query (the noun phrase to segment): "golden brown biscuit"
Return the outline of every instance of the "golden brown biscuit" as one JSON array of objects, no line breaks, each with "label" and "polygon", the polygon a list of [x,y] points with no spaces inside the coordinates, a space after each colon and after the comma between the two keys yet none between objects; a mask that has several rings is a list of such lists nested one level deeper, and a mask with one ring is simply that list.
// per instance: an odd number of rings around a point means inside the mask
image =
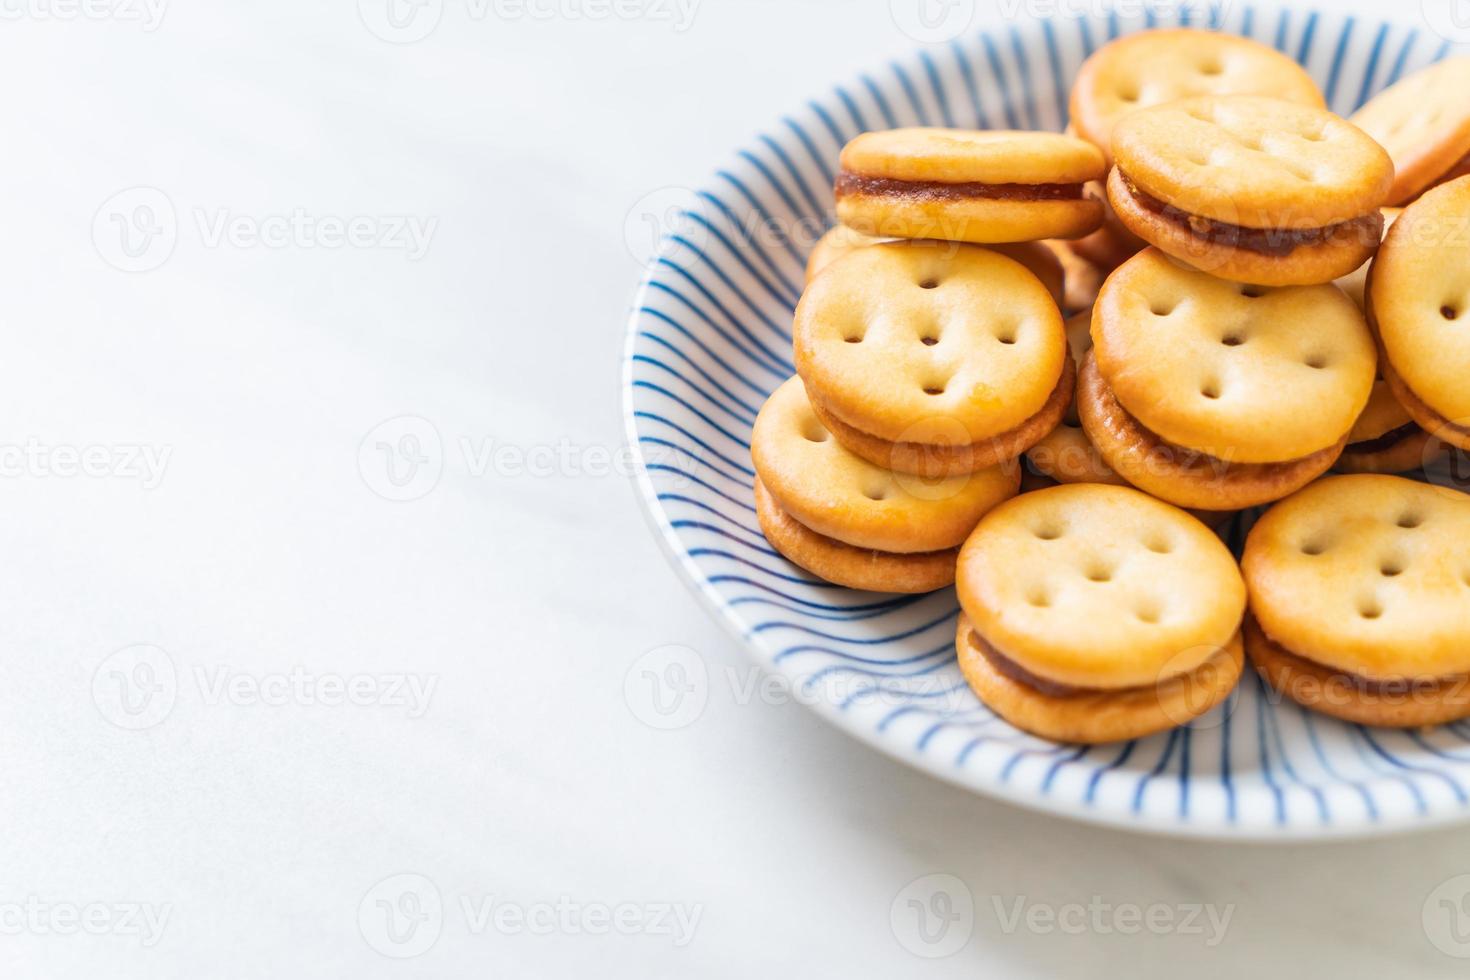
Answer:
[{"label": "golden brown biscuit", "polygon": [[1093,313],[1093,353],[1080,374],[1078,408],[1086,433],[1110,466],[1132,484],[1179,505],[1210,510],[1237,509],[1277,500],[1325,472],[1337,458],[1371,393],[1376,359],[1372,338],[1357,307],[1335,286],[1243,287],[1187,267],[1151,248],[1127,262],[1108,279]]},{"label": "golden brown biscuit", "polygon": [[929,591],[952,582],[956,550],[987,509],[1017,493],[1019,467],[997,468],[943,480],[928,480],[883,470],[846,451],[821,424],[808,403],[800,378],[791,378],[774,392],[760,411],[752,435],[751,452],[757,475],[757,509],[763,530],[774,547],[793,562],[826,579],[852,587],[895,592]]},{"label": "golden brown biscuit", "polygon": [[1242,563],[1256,626],[1246,630],[1247,652],[1272,685],[1306,706],[1360,723],[1407,726],[1437,723],[1470,715],[1470,551],[1470,495],[1391,476],[1355,475],[1325,478],[1276,505],[1257,522],[1247,540]]},{"label": "golden brown biscuit", "polygon": [[[1123,486],[1130,485],[1103,460],[1082,429],[1074,399],[1061,423],[1027,452],[1025,456],[1035,470],[1059,483],[1102,483]],[[1092,346],[1090,330],[1093,311],[1090,307],[1066,319],[1064,324],[1070,353],[1079,368]]]},{"label": "golden brown biscuit", "polygon": [[1309,74],[1295,61],[1269,47],[1246,38],[1197,29],[1149,30],[1111,41],[1092,54],[1080,68],[1071,94],[1070,114],[1075,134],[1097,145],[1111,161],[1112,130],[1119,120],[1141,109],[1196,96],[1245,95],[1267,96],[1317,108],[1325,108],[1324,98]]},{"label": "golden brown biscuit", "polygon": [[1081,238],[1067,242],[1068,247],[1079,256],[1100,269],[1110,272],[1148,244],[1129,230],[1118,218],[1107,203],[1105,184],[1088,184],[1089,193],[1095,193],[1104,202],[1104,217],[1099,229]]},{"label": "golden brown biscuit", "polygon": [[1325,284],[1361,266],[1380,242],[1383,204],[1393,178],[1393,167],[1385,151],[1354,126],[1327,111],[1268,98],[1234,96],[1191,99],[1139,111],[1119,121],[1112,138],[1117,163],[1108,180],[1109,201],[1122,222],[1135,234],[1172,255],[1223,278],[1267,285]]},{"label": "golden brown biscuit", "polygon": [[1180,724],[1209,710],[1228,695],[1240,673],[1239,627],[1247,596],[1232,555],[1206,527],[1178,509],[1132,489],[1094,484],[1053,487],[1016,498],[987,513],[961,550],[956,586],[964,614],[956,640],[961,667],[976,694],[1001,716],[1032,733],[1061,740],[1094,742],[1137,737]]},{"label": "golden brown biscuit", "polygon": [[[1063,265],[1054,251],[1041,242],[991,244],[987,247],[1020,263],[1040,279],[1059,306],[1064,302],[1066,285]],[[844,225],[837,225],[828,231],[816,244],[808,260],[806,271],[806,284],[831,264],[854,250],[896,240],[891,238],[878,238],[861,233]],[[952,245],[947,242],[936,242],[934,246],[945,250]]]},{"label": "golden brown biscuit", "polygon": [[1433,186],[1470,173],[1470,98],[1470,57],[1450,58],[1408,76],[1374,97],[1350,117],[1350,121],[1382,145],[1393,160],[1396,175],[1387,202],[1396,205],[1408,203]]},{"label": "golden brown biscuit", "polygon": [[1349,434],[1347,445],[1334,467],[1337,471],[1347,473],[1400,473],[1418,469],[1437,460],[1444,452],[1443,444],[1422,429],[1393,394],[1388,382],[1377,380],[1367,406]]},{"label": "golden brown biscuit", "polygon": [[1449,444],[1470,450],[1470,328],[1470,190],[1470,176],[1434,188],[1405,209],[1386,237],[1370,270],[1367,290],[1369,314],[1384,355],[1383,375],[1398,400],[1420,426]]},{"label": "golden brown biscuit", "polygon": [[864,133],[843,149],[835,187],[838,219],[866,235],[988,243],[1035,241],[1048,238],[1076,238],[1097,228],[1101,219],[1102,203],[1084,193],[1084,183],[1103,178],[1106,169],[1101,154],[1089,143],[1054,133],[913,128]]},{"label": "golden brown biscuit", "polygon": [[1052,429],[1062,416],[1071,393],[1072,375],[1060,313],[1040,281],[1018,263],[981,246],[958,244],[944,250],[929,243],[902,241],[859,249],[815,278],[797,307],[794,326],[795,362],[816,414],[849,450],[882,467],[925,476],[944,476],[977,471],[1014,459]]}]

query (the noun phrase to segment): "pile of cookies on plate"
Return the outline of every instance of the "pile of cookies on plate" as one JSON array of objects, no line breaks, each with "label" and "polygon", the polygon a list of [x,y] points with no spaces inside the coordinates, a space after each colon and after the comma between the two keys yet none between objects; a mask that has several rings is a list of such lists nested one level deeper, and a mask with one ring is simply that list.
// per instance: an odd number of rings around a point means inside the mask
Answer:
[{"label": "pile of cookies on plate", "polygon": [[[755,500],[762,531],[781,555],[824,580],[858,589],[918,594],[956,584],[960,603],[956,654],[969,686],[995,712],[1022,729],[1063,742],[1103,742],[1142,736],[1193,720],[1229,697],[1249,658],[1272,692],[1353,722],[1400,726],[1434,725],[1470,716],[1470,497],[1423,472],[1470,444],[1470,59],[1448,60],[1406,77],[1345,119],[1330,113],[1312,77],[1284,55],[1247,39],[1195,30],[1161,30],[1120,38],[1094,53],[1077,75],[1067,133],[911,129],[864,133],[845,147],[834,191],[839,224],[815,247],[793,327],[796,375],[771,394],[754,427]],[[1242,511],[1260,511],[1238,562],[1217,530]]]}]

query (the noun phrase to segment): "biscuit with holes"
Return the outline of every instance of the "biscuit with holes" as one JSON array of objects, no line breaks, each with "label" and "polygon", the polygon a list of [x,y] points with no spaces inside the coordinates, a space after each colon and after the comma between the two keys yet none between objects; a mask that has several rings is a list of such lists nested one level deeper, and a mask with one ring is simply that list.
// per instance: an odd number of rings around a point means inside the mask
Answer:
[{"label": "biscuit with holes", "polygon": [[1109,201],[1122,222],[1141,238],[1196,267],[1228,279],[1270,286],[1327,283],[1356,269],[1372,255],[1380,240],[1383,218],[1380,212],[1394,175],[1387,153],[1362,131],[1325,110],[1268,98],[1232,96],[1191,99],[1141,110],[1122,119],[1113,131],[1114,168],[1108,179]]},{"label": "biscuit with holes", "polygon": [[1119,120],[1142,109],[1191,97],[1238,95],[1267,96],[1315,108],[1325,108],[1325,100],[1313,79],[1299,64],[1274,49],[1244,37],[1186,28],[1140,32],[1109,42],[1092,54],[1079,69],[1070,98],[1071,125],[1077,135],[1097,145],[1111,161],[1112,132]]},{"label": "biscuit with holes", "polygon": [[1227,698],[1243,668],[1239,631],[1247,594],[1232,554],[1206,527],[1177,508],[1132,489],[1092,484],[1055,487],[1013,499],[986,514],[961,550],[956,585],[963,613],[956,638],[960,669],[979,698],[1011,724],[1046,738],[1071,742],[1104,742],[1140,737],[1191,721]]},{"label": "biscuit with holes", "polygon": [[1147,249],[1121,267],[1106,282],[1092,317],[1093,351],[1082,368],[1077,407],[1085,431],[1110,466],[1132,484],[1182,507],[1230,511],[1282,498],[1329,470],[1370,397],[1376,366],[1375,347],[1360,310],[1332,284],[1288,287],[1242,286],[1187,267],[1155,249]]},{"label": "biscuit with holes", "polygon": [[835,183],[838,219],[864,234],[902,238],[925,238],[986,244],[1080,237],[1098,228],[1103,204],[1085,192],[1085,183],[1101,179],[1107,171],[1101,154],[1087,142],[1054,133],[913,128],[864,133],[848,143],[840,155],[840,172]]},{"label": "biscuit with holes", "polygon": [[1324,479],[1276,505],[1257,522],[1247,539],[1242,561],[1253,621],[1246,627],[1246,652],[1272,689],[1316,710],[1357,723],[1408,727],[1441,723],[1470,715],[1470,550],[1470,495],[1393,476],[1353,475]]},{"label": "biscuit with holes", "polygon": [[817,416],[846,448],[881,467],[933,478],[970,473],[1013,460],[1050,431],[1062,417],[1072,393],[1074,375],[1059,310],[1041,282],[1021,265],[987,248],[957,243],[937,249],[931,243],[902,241],[858,249],[813,280],[797,307],[794,325],[795,362]]},{"label": "biscuit with holes", "polygon": [[[1062,263],[1055,252],[1040,242],[991,244],[987,247],[1020,263],[1040,279],[1059,306],[1065,301],[1065,275]],[[809,257],[806,269],[806,284],[837,260],[858,249],[896,240],[869,236],[842,225],[836,225],[819,239]],[[950,248],[952,243],[935,241],[932,246],[943,249]]]},{"label": "biscuit with holes", "polygon": [[791,378],[774,392],[760,411],[752,434],[751,451],[757,474],[755,495],[759,522],[768,541],[789,560],[824,579],[850,587],[876,591],[914,593],[932,591],[952,583],[958,547],[987,510],[1016,493],[1020,476],[1018,467],[996,468],[945,480],[929,480],[883,470],[844,450],[813,414],[799,378]]},{"label": "biscuit with holes", "polygon": [[1395,166],[1395,179],[1387,201],[1392,204],[1408,203],[1430,188],[1470,174],[1470,103],[1465,94],[1470,91],[1470,57],[1457,57],[1442,61],[1407,77],[1380,93],[1348,118],[1387,150]]},{"label": "biscuit with holes", "polygon": [[1470,450],[1470,325],[1470,177],[1464,177],[1431,190],[1403,211],[1389,232],[1370,270],[1367,297],[1368,312],[1384,355],[1383,374],[1396,397],[1419,426],[1453,446]]}]

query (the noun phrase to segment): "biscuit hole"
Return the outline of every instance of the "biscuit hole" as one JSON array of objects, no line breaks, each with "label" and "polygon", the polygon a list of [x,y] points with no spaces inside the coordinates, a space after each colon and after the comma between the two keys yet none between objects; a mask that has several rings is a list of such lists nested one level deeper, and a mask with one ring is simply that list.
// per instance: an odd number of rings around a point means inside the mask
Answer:
[{"label": "biscuit hole", "polygon": [[1200,73],[1206,76],[1217,76],[1223,74],[1224,70],[1224,66],[1217,61],[1212,60],[1198,66]]},{"label": "biscuit hole", "polygon": [[1400,575],[1404,572],[1405,568],[1404,564],[1398,560],[1390,559],[1383,562],[1380,566],[1380,573],[1385,577],[1396,577]]},{"label": "biscuit hole", "polygon": [[996,334],[996,338],[998,342],[1004,345],[1014,345],[1017,341],[1017,336],[1015,330],[1005,330]]},{"label": "biscuit hole", "polygon": [[1301,546],[1301,551],[1304,555],[1311,556],[1318,556],[1322,554],[1327,550],[1328,546],[1327,542],[1317,539],[1305,541]]},{"label": "biscuit hole", "polygon": [[1218,400],[1221,396],[1221,384],[1216,380],[1209,380],[1201,388],[1201,394],[1204,398],[1212,400]]},{"label": "biscuit hole", "polygon": [[1383,615],[1384,611],[1382,604],[1376,599],[1372,598],[1365,598],[1359,601],[1358,608],[1359,614],[1363,619],[1372,620],[1378,619]]},{"label": "biscuit hole", "polygon": [[875,502],[884,500],[888,495],[888,489],[886,486],[874,485],[869,485],[863,489],[863,495],[867,498]]},{"label": "biscuit hole", "polygon": [[1318,354],[1310,357],[1304,362],[1308,367],[1317,370],[1326,369],[1328,362],[1327,356]]},{"label": "biscuit hole", "polygon": [[942,384],[937,386],[926,386],[923,390],[926,395],[935,396],[942,395],[946,389]]},{"label": "biscuit hole", "polygon": [[1141,96],[1139,89],[1135,87],[1129,87],[1119,90],[1118,95],[1121,101],[1132,103],[1138,102]]},{"label": "biscuit hole", "polygon": [[1245,285],[1241,287],[1240,294],[1246,298],[1260,298],[1266,294],[1266,289],[1259,286]]},{"label": "biscuit hole", "polygon": [[1026,598],[1028,603],[1034,607],[1041,608],[1048,608],[1051,603],[1051,597],[1048,591],[1042,587],[1034,587],[1028,591]]},{"label": "biscuit hole", "polygon": [[809,419],[802,425],[802,436],[806,441],[814,443],[823,443],[827,441],[829,437],[827,430],[815,419]]},{"label": "biscuit hole", "polygon": [[1245,343],[1245,337],[1239,334],[1231,333],[1222,338],[1221,342],[1224,346],[1231,347],[1236,347]]},{"label": "biscuit hole", "polygon": [[1397,522],[1397,526],[1404,529],[1414,529],[1420,527],[1424,522],[1423,516],[1414,512],[1407,512],[1400,516]]},{"label": "biscuit hole", "polygon": [[937,279],[929,278],[918,283],[919,287],[926,290],[936,289],[939,285],[939,281]]},{"label": "biscuit hole", "polygon": [[1323,131],[1319,129],[1306,132],[1300,134],[1303,139],[1309,142],[1320,142],[1326,139]]},{"label": "biscuit hole", "polygon": [[1148,624],[1156,624],[1162,619],[1162,613],[1158,604],[1150,600],[1145,600],[1136,606],[1134,612],[1136,617],[1141,621]]},{"label": "biscuit hole", "polygon": [[1459,315],[1459,310],[1453,306],[1446,304],[1440,308],[1441,315],[1445,320],[1453,321],[1457,319]]},{"label": "biscuit hole", "polygon": [[1153,315],[1161,317],[1169,316],[1177,308],[1177,304],[1161,301],[1155,301],[1150,308]]},{"label": "biscuit hole", "polygon": [[1214,123],[1214,116],[1213,111],[1195,106],[1189,109],[1187,114],[1191,117],[1202,122]]},{"label": "biscuit hole", "polygon": [[863,342],[863,336],[859,335],[852,335],[844,337],[844,341],[849,344],[857,344]]},{"label": "biscuit hole", "polygon": [[928,346],[935,346],[938,342],[938,338],[931,335],[927,335],[920,338],[923,345]]},{"label": "biscuit hole", "polygon": [[1110,582],[1113,577],[1113,571],[1110,567],[1103,565],[1095,565],[1088,568],[1086,576],[1091,582],[1102,583]]},{"label": "biscuit hole", "polygon": [[1054,525],[1045,525],[1035,529],[1034,533],[1037,538],[1048,541],[1056,540],[1062,537],[1062,529]]},{"label": "biscuit hole", "polygon": [[1161,537],[1150,538],[1144,545],[1151,552],[1158,554],[1170,554],[1173,550],[1173,546],[1172,542],[1165,538]]}]

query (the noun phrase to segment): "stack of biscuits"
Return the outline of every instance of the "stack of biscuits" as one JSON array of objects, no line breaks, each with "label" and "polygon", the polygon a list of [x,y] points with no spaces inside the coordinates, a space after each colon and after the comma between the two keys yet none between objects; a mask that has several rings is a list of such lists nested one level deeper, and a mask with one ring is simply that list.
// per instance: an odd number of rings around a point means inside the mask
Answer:
[{"label": "stack of biscuits", "polygon": [[[1139,737],[1192,721],[1229,697],[1248,658],[1267,683],[1302,705],[1358,723],[1415,727],[1470,717],[1470,497],[1425,472],[1470,448],[1470,111],[1470,59],[1450,59],[1402,79],[1346,120],[1329,112],[1313,79],[1296,62],[1248,39],[1182,28],[1146,32],[1111,42],[1087,59],[1075,82],[1066,134],[921,128],[864,133],[844,148],[834,190],[838,224],[813,249],[793,327],[795,376],[772,393],[753,428],[754,502],[765,537],[787,559],[822,579],[855,589],[919,594],[955,585],[959,599],[957,662],[979,699],[1018,728],[1062,742],[1094,743]],[[1219,536],[1240,514],[1255,520],[1238,559]]]}]

